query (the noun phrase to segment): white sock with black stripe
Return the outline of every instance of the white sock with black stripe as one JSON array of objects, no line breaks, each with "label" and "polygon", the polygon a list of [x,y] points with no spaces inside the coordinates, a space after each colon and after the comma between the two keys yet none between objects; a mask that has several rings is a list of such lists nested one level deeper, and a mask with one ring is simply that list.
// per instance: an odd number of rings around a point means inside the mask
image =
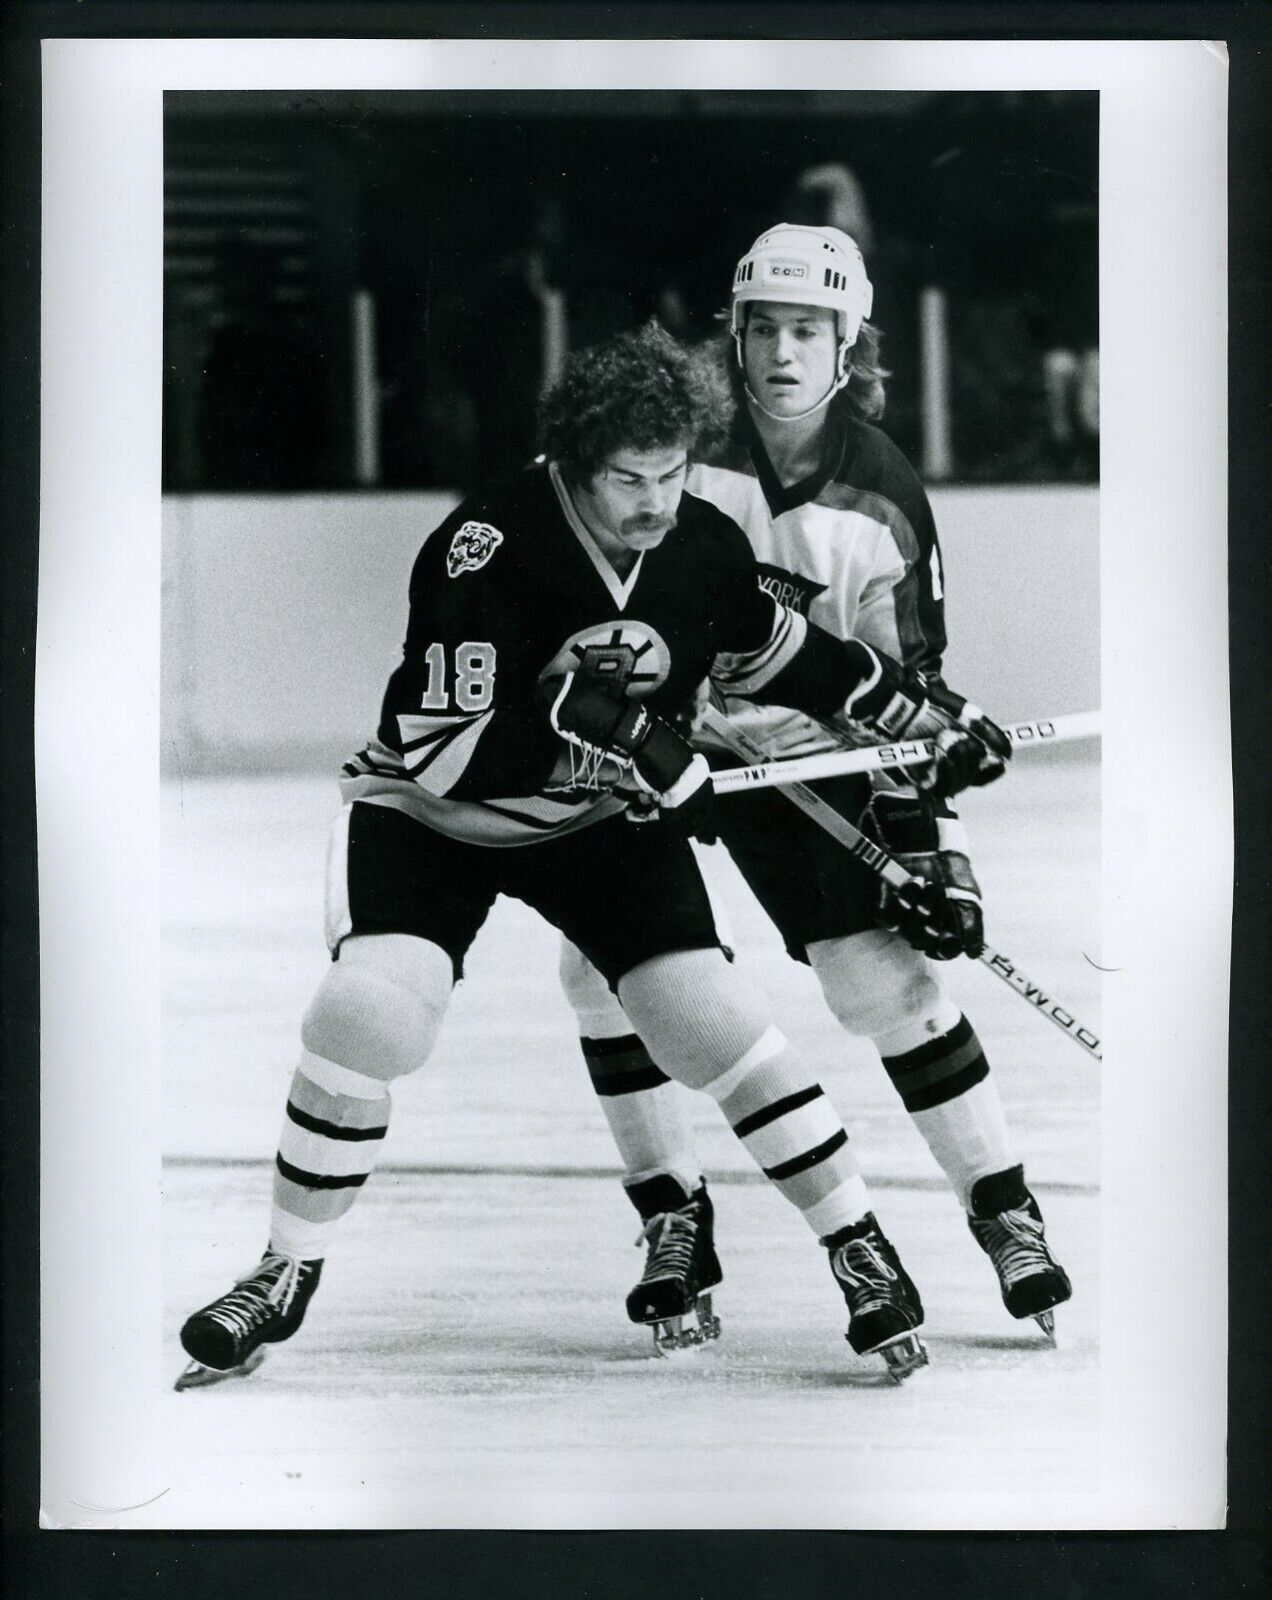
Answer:
[{"label": "white sock with black stripe", "polygon": [[270,1240],[273,1249],[304,1259],[320,1259],[328,1253],[338,1220],[348,1211],[373,1168],[388,1128],[391,1103],[386,1083],[305,1052],[292,1080],[276,1160]]},{"label": "white sock with black stripe", "polygon": [[326,1254],[338,1220],[348,1211],[372,1169],[387,1132],[390,1110],[389,1083],[417,1069],[430,1053],[452,985],[452,961],[445,951],[430,942],[407,935],[388,934],[349,937],[327,970],[304,1016],[301,1031],[304,1052],[294,1075],[276,1161],[271,1245],[287,1254],[314,1260]]},{"label": "white sock with black stripe", "polygon": [[818,1082],[812,1080],[781,1032],[771,1025],[742,1057],[716,1079],[702,1086],[717,1101],[733,1130],[767,1178],[796,1206],[819,1238],[859,1220],[870,1207],[865,1185],[841,1119]]},{"label": "white sock with black stripe", "polygon": [[660,956],[625,975],[619,987],[624,1007],[655,1059],[678,1081],[711,1094],[757,1164],[820,1238],[859,1221],[870,1208],[866,1188],[840,1117],[779,1030],[770,1024],[748,988],[717,951],[696,950]]},{"label": "white sock with black stripe", "polygon": [[704,1181],[695,1150],[684,1089],[655,1066],[641,1041],[629,1031],[621,1038],[581,1038],[580,1044],[589,1075],[624,1167],[623,1186],[639,1182],[658,1172],[672,1172],[690,1194]]}]

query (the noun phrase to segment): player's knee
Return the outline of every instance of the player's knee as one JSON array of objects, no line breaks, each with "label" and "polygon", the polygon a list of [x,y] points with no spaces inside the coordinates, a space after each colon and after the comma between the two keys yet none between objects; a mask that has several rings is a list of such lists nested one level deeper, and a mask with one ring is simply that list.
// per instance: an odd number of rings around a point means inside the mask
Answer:
[{"label": "player's knee", "polygon": [[632,1026],[605,978],[571,941],[563,939],[561,943],[559,970],[560,981],[566,997],[575,1013],[580,1033],[584,1038],[609,1039],[622,1037],[632,1032]]},{"label": "player's knee", "polygon": [[769,1013],[718,950],[677,951],[659,956],[633,969],[620,980],[619,991],[624,1009],[654,1060],[668,1073],[695,1088],[704,1087],[740,1062],[771,1029]]},{"label": "player's knee", "polygon": [[402,934],[351,937],[342,944],[339,959],[329,968],[302,1021],[302,1041],[306,1051],[349,1070],[388,1082],[418,1069],[430,1054],[452,985],[451,959],[437,945]]},{"label": "player's knee", "polygon": [[950,1011],[956,1021],[957,1014],[928,962],[903,939],[883,930],[871,930],[841,938],[816,942],[808,947],[809,960],[820,982],[830,1009],[848,1033],[877,1040],[904,1028],[922,1027],[929,1022],[940,1025]]}]

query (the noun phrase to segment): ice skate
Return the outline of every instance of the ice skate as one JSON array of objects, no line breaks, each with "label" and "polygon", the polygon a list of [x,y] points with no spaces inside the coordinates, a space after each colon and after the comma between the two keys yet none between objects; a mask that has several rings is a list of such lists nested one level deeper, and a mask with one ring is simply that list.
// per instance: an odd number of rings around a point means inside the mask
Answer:
[{"label": "ice skate", "polygon": [[248,1377],[262,1365],[268,1352],[263,1348],[257,1348],[244,1362],[227,1369],[218,1369],[205,1366],[198,1361],[192,1359],[182,1371],[174,1385],[175,1390],[180,1392],[193,1388],[210,1386],[231,1379]]},{"label": "ice skate", "polygon": [[1017,1319],[1033,1317],[1049,1340],[1055,1344],[1054,1307],[1070,1299],[1072,1290],[1069,1278],[1051,1254],[1045,1239],[1043,1219],[1036,1201],[1024,1183],[1021,1165],[979,1180],[971,1191],[972,1212],[968,1220],[972,1235],[991,1260],[999,1279],[1003,1301],[1009,1313]]},{"label": "ice skate", "polygon": [[644,1273],[625,1301],[630,1320],[652,1326],[656,1353],[662,1356],[693,1348],[720,1337],[720,1322],[713,1312],[710,1291],[723,1280],[713,1241],[713,1208],[704,1184],[690,1195],[671,1174],[661,1174],[628,1187],[627,1192],[640,1213],[644,1224],[636,1244],[647,1243],[648,1253]]},{"label": "ice skate", "polygon": [[926,1349],[916,1331],[923,1323],[923,1308],[918,1292],[871,1212],[859,1222],[822,1240],[830,1253],[831,1267],[849,1308],[850,1324],[846,1339],[859,1355],[880,1354],[889,1378],[898,1383],[929,1362]]},{"label": "ice skate", "polygon": [[262,1346],[288,1339],[300,1326],[321,1274],[322,1260],[302,1261],[269,1250],[258,1265],[225,1294],[190,1316],[181,1329],[180,1342],[191,1360],[176,1382],[177,1391],[206,1386],[230,1378],[248,1376],[260,1366],[266,1354]]}]

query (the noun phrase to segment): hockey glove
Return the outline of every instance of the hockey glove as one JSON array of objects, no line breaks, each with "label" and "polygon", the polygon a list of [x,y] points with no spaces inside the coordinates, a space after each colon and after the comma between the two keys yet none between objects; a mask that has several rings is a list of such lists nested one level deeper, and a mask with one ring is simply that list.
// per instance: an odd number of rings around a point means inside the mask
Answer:
[{"label": "hockey glove", "polygon": [[910,875],[909,883],[895,887],[882,880],[875,918],[881,927],[902,935],[916,949],[935,960],[948,960],[963,954],[976,957],[984,945],[983,914],[979,888],[966,853],[964,829],[955,817],[939,817],[930,799],[902,790],[877,793],[869,806],[881,844]]},{"label": "hockey glove", "polygon": [[841,714],[891,741],[931,739],[937,749],[933,762],[910,773],[915,784],[938,797],[950,797],[969,787],[983,786],[1001,777],[1012,752],[1008,736],[977,707],[952,692],[939,681],[905,669],[894,660],[860,641],[849,641],[849,647],[864,654],[862,681],[849,697]]},{"label": "hockey glove", "polygon": [[554,696],[549,714],[554,730],[596,763],[614,762],[621,771],[623,783],[632,785],[632,820],[652,820],[653,812],[690,834],[708,822],[713,792],[707,763],[668,722],[646,710],[640,701],[616,696],[590,678],[568,672]]}]

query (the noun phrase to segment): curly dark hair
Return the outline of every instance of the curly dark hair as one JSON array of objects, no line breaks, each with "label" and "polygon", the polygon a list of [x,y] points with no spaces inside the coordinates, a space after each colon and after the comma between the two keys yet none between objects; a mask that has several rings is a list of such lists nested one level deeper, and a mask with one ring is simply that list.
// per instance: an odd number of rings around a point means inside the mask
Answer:
[{"label": "curly dark hair", "polygon": [[728,431],[735,408],[727,380],[707,351],[686,349],[652,319],[639,329],[576,352],[567,360],[562,376],[545,397],[541,413],[541,438],[546,454],[578,482],[590,479],[612,453],[620,450],[657,451],[683,445],[692,458],[716,449]]}]

